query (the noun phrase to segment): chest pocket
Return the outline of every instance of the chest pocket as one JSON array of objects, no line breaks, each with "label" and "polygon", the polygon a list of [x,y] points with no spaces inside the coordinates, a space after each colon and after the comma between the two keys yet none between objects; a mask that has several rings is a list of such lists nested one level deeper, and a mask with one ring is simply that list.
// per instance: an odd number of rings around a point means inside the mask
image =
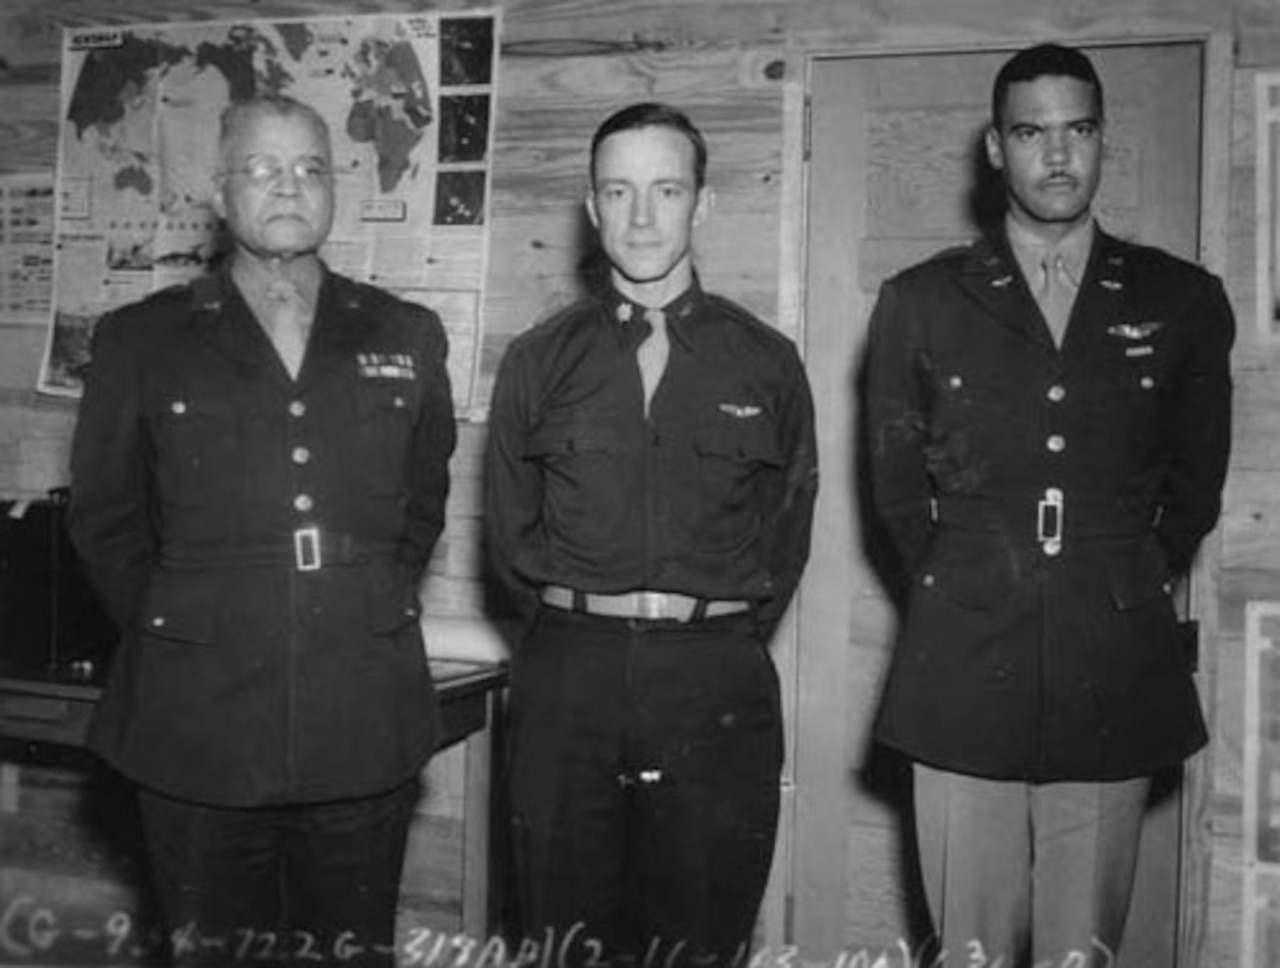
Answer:
[{"label": "chest pocket", "polygon": [[406,380],[363,380],[356,385],[354,393],[354,435],[352,451],[352,470],[370,491],[380,493],[399,492],[404,485],[404,465],[412,437],[418,402],[416,384]]},{"label": "chest pocket", "polygon": [[200,505],[229,498],[228,489],[234,489],[243,478],[238,462],[248,415],[238,412],[224,396],[196,392],[163,394],[152,411],[150,419],[157,477],[160,492],[170,501],[179,504]]},{"label": "chest pocket", "polygon": [[[706,519],[698,525],[698,529],[712,532],[711,536],[719,538],[740,534],[752,525],[759,505],[756,499],[760,487],[777,478],[776,473],[783,463],[773,422],[763,414],[752,418],[724,418],[707,421],[698,427],[694,441],[700,481],[699,492],[704,497],[699,514]],[[706,514],[707,508],[719,508],[717,514]]]}]

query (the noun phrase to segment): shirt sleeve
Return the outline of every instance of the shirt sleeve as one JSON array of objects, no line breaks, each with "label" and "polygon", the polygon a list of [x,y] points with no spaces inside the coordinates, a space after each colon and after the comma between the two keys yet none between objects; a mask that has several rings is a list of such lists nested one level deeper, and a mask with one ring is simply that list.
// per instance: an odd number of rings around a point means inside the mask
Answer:
[{"label": "shirt sleeve", "polygon": [[818,485],[818,463],[813,399],[807,376],[793,348],[790,354],[791,370],[785,394],[780,402],[778,420],[778,434],[783,460],[783,486],[776,504],[767,518],[766,554],[774,588],[773,595],[762,603],[757,614],[760,632],[765,640],[772,636],[793,596],[809,556],[812,524]]},{"label": "shirt sleeve", "polygon": [[932,487],[926,468],[924,451],[926,436],[926,405],[914,363],[911,319],[903,312],[896,287],[892,281],[884,283],[870,318],[866,374],[867,438],[872,502],[888,539],[889,560],[882,563],[891,592],[901,600],[915,564],[926,551],[931,526]]},{"label": "shirt sleeve", "polygon": [[1234,316],[1219,279],[1211,278],[1190,311],[1197,336],[1187,355],[1187,365],[1173,394],[1165,419],[1165,436],[1169,454],[1167,469],[1160,496],[1160,517],[1155,529],[1174,575],[1187,571],[1200,542],[1216,523],[1221,509],[1221,493],[1227,471],[1231,438],[1231,412],[1232,382],[1229,359],[1235,332]]},{"label": "shirt sleeve", "polygon": [[151,485],[140,403],[140,346],[123,318],[106,316],[96,326],[91,345],[91,360],[73,439],[71,462],[71,500],[68,515],[68,531],[106,610],[121,631],[132,626],[142,605],[157,544],[151,508]]},{"label": "shirt sleeve", "polygon": [[411,451],[407,465],[408,493],[406,533],[400,557],[415,579],[423,573],[445,525],[445,510],[450,487],[449,460],[456,446],[457,434],[450,381],[446,365],[448,345],[442,324],[435,313],[422,309],[426,344],[424,373],[419,376],[423,386],[422,403],[412,438]]},{"label": "shirt sleeve", "polygon": [[538,465],[524,459],[525,445],[531,429],[531,397],[528,386],[527,366],[515,346],[504,355],[497,375],[490,410],[485,469],[485,543],[491,575],[502,598],[502,611],[519,622],[520,628],[513,637],[517,643],[539,608],[538,590],[522,576],[515,565],[519,550],[537,545],[543,500],[543,483]]}]

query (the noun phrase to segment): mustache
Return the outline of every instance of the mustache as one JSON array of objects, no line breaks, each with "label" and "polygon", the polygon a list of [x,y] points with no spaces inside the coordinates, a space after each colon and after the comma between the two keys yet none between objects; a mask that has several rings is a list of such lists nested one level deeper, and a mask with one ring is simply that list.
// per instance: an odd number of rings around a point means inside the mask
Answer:
[{"label": "mustache", "polygon": [[1038,184],[1043,187],[1044,186],[1056,185],[1065,183],[1074,187],[1079,184],[1079,178],[1073,174],[1066,171],[1057,170],[1051,171],[1039,180]]}]

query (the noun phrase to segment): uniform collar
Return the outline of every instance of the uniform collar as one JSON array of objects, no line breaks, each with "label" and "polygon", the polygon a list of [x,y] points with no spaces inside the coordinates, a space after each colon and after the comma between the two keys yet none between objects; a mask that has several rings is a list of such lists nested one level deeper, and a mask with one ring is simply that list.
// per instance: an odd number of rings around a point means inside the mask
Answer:
[{"label": "uniform collar", "polygon": [[1070,230],[1062,239],[1052,243],[1042,239],[1007,215],[1004,224],[1005,234],[1011,251],[1025,278],[1037,281],[1041,265],[1047,257],[1061,257],[1069,277],[1078,288],[1083,280],[1096,233],[1095,223],[1092,218]]},{"label": "uniform collar", "polygon": [[[1002,230],[976,240],[959,258],[957,281],[975,301],[984,306],[996,322],[1049,349],[1055,347],[1048,330],[1029,309],[1034,305],[1034,297],[1023,275],[1006,234]],[[1127,244],[1109,235],[1099,226],[1095,226],[1088,258],[1082,271],[1080,289],[1071,319],[1087,320],[1089,325],[1069,327],[1064,348],[1081,340],[1084,331],[1126,312],[1127,280]]]},{"label": "uniform collar", "polygon": [[[322,266],[323,274],[319,290],[311,340],[303,368],[296,383],[288,383],[290,390],[300,392],[305,385],[333,370],[349,365],[361,345],[379,325],[379,316],[365,303],[364,288]],[[268,357],[269,343],[231,277],[229,263],[225,260],[216,271],[190,283],[191,305],[190,323],[213,348],[246,368],[258,370]]]},{"label": "uniform collar", "polygon": [[[690,330],[697,311],[705,297],[695,273],[692,284],[678,297],[660,308],[664,314],[669,332],[690,352],[694,349]],[[648,308],[631,301],[611,286],[606,294],[605,303],[608,318],[620,324],[615,328],[621,341],[635,345],[635,341],[629,338],[629,329],[626,324],[633,320],[642,320]]]}]

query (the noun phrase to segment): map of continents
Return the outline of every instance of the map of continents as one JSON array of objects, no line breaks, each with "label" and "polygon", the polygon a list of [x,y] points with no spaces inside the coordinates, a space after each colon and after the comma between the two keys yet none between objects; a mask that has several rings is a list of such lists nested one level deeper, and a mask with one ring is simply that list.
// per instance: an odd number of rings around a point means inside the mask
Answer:
[{"label": "map of continents", "polygon": [[371,161],[376,167],[376,189],[386,195],[407,191],[421,168],[417,156],[434,117],[420,46],[399,32],[394,17],[374,23],[345,20],[250,24],[173,25],[162,30],[125,30],[117,44],[85,52],[69,94],[63,160],[64,174],[85,176],[94,182],[94,221],[103,230],[158,212],[171,219],[206,201],[216,136],[215,120],[225,103],[257,93],[286,93],[313,104],[330,119],[338,162],[352,170]]}]

